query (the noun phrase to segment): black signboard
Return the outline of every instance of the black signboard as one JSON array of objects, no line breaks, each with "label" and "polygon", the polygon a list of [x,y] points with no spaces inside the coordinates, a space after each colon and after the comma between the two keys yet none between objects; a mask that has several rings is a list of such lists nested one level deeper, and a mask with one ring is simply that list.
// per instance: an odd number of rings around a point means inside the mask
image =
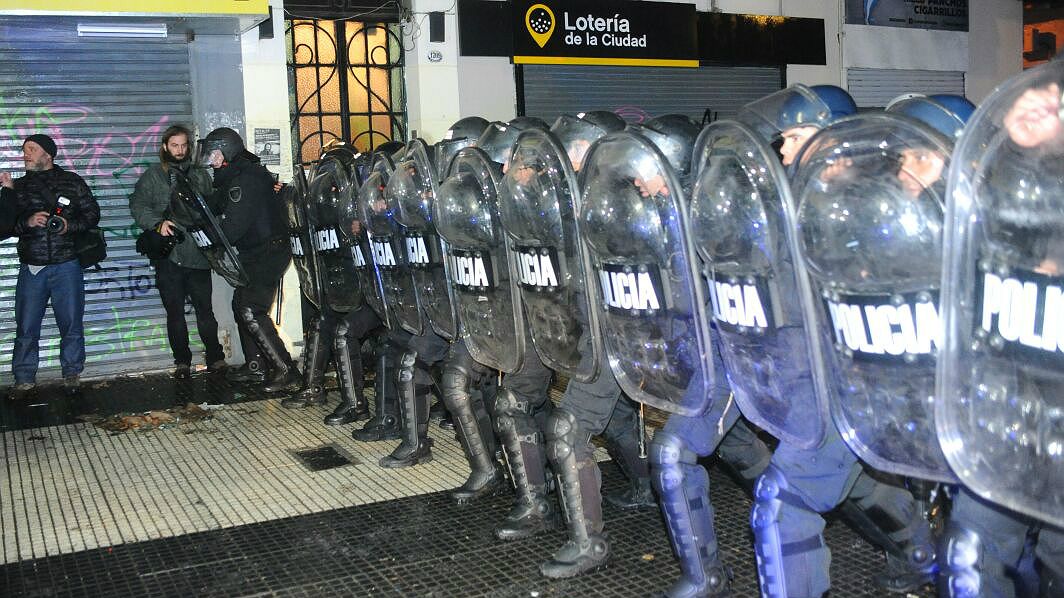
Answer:
[{"label": "black signboard", "polygon": [[1017,362],[1051,370],[1060,370],[1064,365],[1064,277],[1049,275],[1017,267],[980,271],[976,289],[975,338],[987,338],[985,345],[991,353],[1010,358]]},{"label": "black signboard", "polygon": [[938,292],[935,288],[922,291],[891,295],[841,294],[823,301],[829,324],[833,329],[836,350],[849,352],[855,361],[912,363],[916,361],[933,359],[941,343],[942,329],[938,309]]},{"label": "black signboard", "polygon": [[513,60],[515,64],[575,64],[641,66],[698,67],[697,16],[695,5],[654,2],[614,2],[582,0],[554,0],[528,1],[511,2],[513,30]]}]

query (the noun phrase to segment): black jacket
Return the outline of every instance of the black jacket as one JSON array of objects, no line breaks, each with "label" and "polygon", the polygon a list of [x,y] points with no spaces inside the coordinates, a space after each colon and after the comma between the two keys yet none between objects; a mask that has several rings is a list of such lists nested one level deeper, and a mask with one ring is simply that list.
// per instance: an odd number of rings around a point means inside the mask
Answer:
[{"label": "black jacket", "polygon": [[259,249],[271,240],[287,238],[287,229],[280,197],[273,189],[274,182],[273,175],[261,164],[256,156],[245,151],[235,157],[233,161],[215,170],[214,191],[208,202],[213,210],[222,215],[221,221],[222,229],[231,245],[242,251]]},{"label": "black jacket", "polygon": [[[100,209],[88,186],[80,176],[55,165],[51,169],[43,171],[30,171],[14,181],[14,189],[3,188],[0,199],[4,204],[13,200],[17,217],[12,233],[19,237],[18,254],[21,262],[28,265],[45,265],[62,263],[76,258],[74,239],[76,234],[97,226],[100,219]],[[64,208],[62,215],[67,221],[67,230],[61,234],[45,227],[26,227],[26,220],[36,212],[52,212],[59,197],[70,199],[70,205]]]}]

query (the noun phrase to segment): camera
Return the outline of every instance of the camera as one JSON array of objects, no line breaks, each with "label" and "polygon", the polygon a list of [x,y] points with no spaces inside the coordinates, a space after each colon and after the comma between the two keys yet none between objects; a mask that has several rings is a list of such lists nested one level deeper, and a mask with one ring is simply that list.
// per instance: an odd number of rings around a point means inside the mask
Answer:
[{"label": "camera", "polygon": [[59,197],[55,206],[52,210],[46,222],[48,229],[53,232],[59,232],[66,226],[64,212],[70,205],[70,200],[65,197]]}]

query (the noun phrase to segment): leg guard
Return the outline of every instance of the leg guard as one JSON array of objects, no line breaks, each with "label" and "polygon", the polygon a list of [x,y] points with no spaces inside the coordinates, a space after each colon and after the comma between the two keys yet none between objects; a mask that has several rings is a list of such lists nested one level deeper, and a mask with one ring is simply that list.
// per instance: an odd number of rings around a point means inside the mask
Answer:
[{"label": "leg guard", "polygon": [[244,307],[241,313],[247,328],[274,370],[263,389],[267,393],[280,392],[291,392],[299,390],[300,382],[298,370],[283,346],[278,346],[279,338],[269,336],[257,320],[251,308]]},{"label": "leg guard", "polygon": [[643,432],[640,428],[634,405],[625,398],[621,398],[617,403],[612,416],[603,433],[608,445],[608,451],[628,480],[629,486],[623,491],[606,495],[604,499],[612,505],[623,510],[656,509],[657,505],[651,489],[651,482],[648,460],[640,455],[640,438]]},{"label": "leg guard", "polygon": [[865,472],[861,472],[850,495],[840,506],[840,512],[855,529],[887,553],[887,571],[875,578],[876,583],[888,591],[897,592],[910,591],[933,581],[936,572],[935,553],[928,517],[928,506],[926,501],[917,501],[909,490],[899,485],[878,480]]},{"label": "leg guard", "polygon": [[547,431],[548,455],[559,480],[558,486],[567,519],[569,540],[553,555],[552,559],[541,565],[541,571],[546,577],[557,578],[571,577],[605,564],[609,556],[609,542],[604,532],[601,505],[601,474],[593,459],[589,436],[580,430],[575,416],[562,407],[551,414]]},{"label": "leg guard", "polygon": [[491,494],[501,486],[503,476],[495,464],[495,443],[490,421],[481,400],[474,401],[471,392],[473,370],[476,366],[465,351],[453,351],[444,367],[442,386],[443,399],[455,422],[471,469],[470,476],[462,486],[452,492],[452,497],[460,504],[468,503],[482,496]]},{"label": "leg guard", "polygon": [[332,413],[326,416],[323,422],[327,425],[343,425],[364,419],[369,416],[369,411],[363,392],[363,374],[361,366],[361,355],[357,354],[358,367],[353,363],[352,350],[360,353],[360,346],[351,347],[351,341],[348,337],[349,325],[347,318],[342,318],[337,325],[334,344],[334,351],[341,396],[341,402]]},{"label": "leg guard", "polygon": [[318,405],[324,402],[323,378],[324,374],[326,351],[323,351],[321,329],[322,322],[320,317],[314,316],[309,325],[309,333],[306,340],[306,352],[304,362],[304,377],[303,388],[299,394],[281,401],[284,408],[302,408],[307,406]]},{"label": "leg guard", "polygon": [[[982,542],[978,533],[965,527],[963,523],[950,522],[945,535],[942,540],[942,573],[939,578],[939,594],[951,598],[978,598],[988,594],[983,591],[983,573],[984,563]],[[1002,567],[997,576],[1001,580],[1006,576]]]},{"label": "leg guard", "polygon": [[363,441],[374,441],[399,439],[402,429],[400,419],[399,398],[396,384],[398,375],[397,364],[400,349],[385,339],[378,348],[374,392],[375,414],[361,429],[353,431],[353,439]]},{"label": "leg guard", "polygon": [[679,560],[682,576],[666,593],[669,598],[694,597],[720,597],[729,595],[729,576],[719,558],[717,541],[713,524],[714,513],[709,496],[709,478],[704,468],[697,464],[698,455],[689,449],[683,439],[665,429],[655,435],[650,447],[650,458],[653,483],[660,497],[662,510],[673,547]]},{"label": "leg guard", "polygon": [[495,528],[495,535],[500,539],[518,539],[553,529],[557,526],[557,513],[553,502],[547,497],[546,458],[544,438],[532,414],[532,405],[526,401],[522,401],[509,389],[501,388],[495,402],[496,428],[503,445],[517,495],[516,503],[502,524]]},{"label": "leg guard", "polygon": [[401,359],[398,381],[399,385],[399,394],[402,404],[403,430],[401,443],[392,453],[379,461],[379,465],[384,468],[399,468],[412,466],[431,461],[432,457],[431,449],[432,440],[427,437],[428,419],[428,387],[415,387],[414,381],[417,352],[407,351]]},{"label": "leg guard", "polygon": [[755,539],[755,552],[758,568],[761,596],[765,598],[818,598],[829,589],[828,570],[830,555],[823,538],[824,520],[817,512],[805,505],[801,498],[791,492],[785,473],[772,463],[758,481],[755,491],[755,501],[752,512],[751,523]]}]

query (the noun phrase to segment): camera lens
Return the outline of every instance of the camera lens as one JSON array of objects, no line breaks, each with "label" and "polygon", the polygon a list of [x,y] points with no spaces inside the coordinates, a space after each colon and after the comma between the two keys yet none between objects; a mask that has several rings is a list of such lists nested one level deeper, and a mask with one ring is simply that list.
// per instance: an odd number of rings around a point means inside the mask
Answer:
[{"label": "camera lens", "polygon": [[50,230],[54,232],[58,232],[64,228],[64,223],[63,219],[57,216],[50,216],[47,221],[47,225]]}]

